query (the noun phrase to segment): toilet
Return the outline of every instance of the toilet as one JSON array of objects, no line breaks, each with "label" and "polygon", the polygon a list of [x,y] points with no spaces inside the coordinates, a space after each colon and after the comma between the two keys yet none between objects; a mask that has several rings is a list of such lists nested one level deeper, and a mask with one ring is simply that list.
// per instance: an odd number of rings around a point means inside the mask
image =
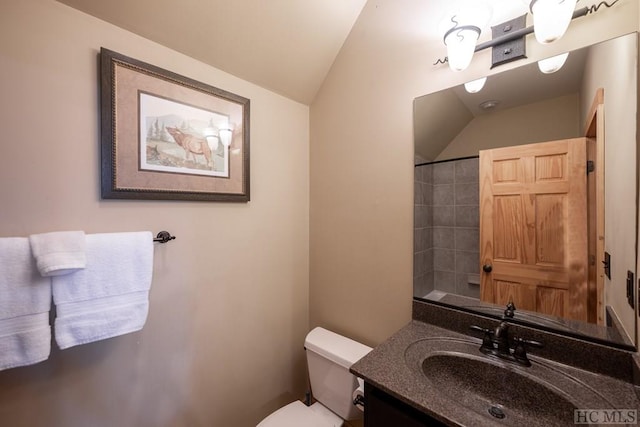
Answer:
[{"label": "toilet", "polygon": [[349,368],[357,361],[371,351],[371,348],[355,341],[322,328],[316,327],[306,336],[305,345],[308,369],[312,394],[316,401],[310,407],[299,401],[292,402],[272,413],[259,423],[257,427],[342,427],[345,420],[351,420],[361,418],[363,413],[353,404],[353,392],[359,385],[356,377],[349,372]]}]

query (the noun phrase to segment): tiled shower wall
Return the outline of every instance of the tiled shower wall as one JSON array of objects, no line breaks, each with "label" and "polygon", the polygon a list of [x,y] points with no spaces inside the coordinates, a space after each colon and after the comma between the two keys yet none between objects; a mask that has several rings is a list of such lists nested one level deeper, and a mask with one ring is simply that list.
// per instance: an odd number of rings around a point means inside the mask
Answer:
[{"label": "tiled shower wall", "polygon": [[469,297],[479,298],[479,165],[478,158],[472,158],[415,166],[414,278],[414,296],[423,297],[433,290],[457,294]]},{"label": "tiled shower wall", "polygon": [[434,289],[433,282],[434,277],[433,270],[433,189],[432,181],[433,175],[433,168],[428,165],[414,167],[414,296],[419,297],[423,297]]}]

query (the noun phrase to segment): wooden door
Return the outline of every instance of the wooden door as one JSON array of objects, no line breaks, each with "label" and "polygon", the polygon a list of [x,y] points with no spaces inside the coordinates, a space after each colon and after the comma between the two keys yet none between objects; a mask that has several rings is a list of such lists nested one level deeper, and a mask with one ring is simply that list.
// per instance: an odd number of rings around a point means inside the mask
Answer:
[{"label": "wooden door", "polygon": [[480,151],[480,222],[481,300],[505,306],[512,299],[517,308],[578,320],[587,321],[588,301],[587,185],[587,138],[570,139]]}]

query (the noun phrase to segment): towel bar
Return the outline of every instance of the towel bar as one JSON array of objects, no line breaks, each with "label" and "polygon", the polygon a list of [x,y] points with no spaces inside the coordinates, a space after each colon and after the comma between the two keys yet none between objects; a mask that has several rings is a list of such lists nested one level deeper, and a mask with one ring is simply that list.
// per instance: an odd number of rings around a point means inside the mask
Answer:
[{"label": "towel bar", "polygon": [[157,235],[153,240],[154,242],[165,243],[166,243],[172,240],[176,239],[176,237],[171,235],[169,232],[165,231],[160,231]]}]

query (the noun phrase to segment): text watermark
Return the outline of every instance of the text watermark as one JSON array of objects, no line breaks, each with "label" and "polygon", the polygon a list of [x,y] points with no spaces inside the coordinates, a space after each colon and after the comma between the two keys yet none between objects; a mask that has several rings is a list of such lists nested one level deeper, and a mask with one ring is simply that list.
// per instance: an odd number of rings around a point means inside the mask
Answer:
[{"label": "text watermark", "polygon": [[636,424],[638,423],[638,411],[635,409],[576,409],[574,412],[574,424],[609,424],[613,425]]}]

